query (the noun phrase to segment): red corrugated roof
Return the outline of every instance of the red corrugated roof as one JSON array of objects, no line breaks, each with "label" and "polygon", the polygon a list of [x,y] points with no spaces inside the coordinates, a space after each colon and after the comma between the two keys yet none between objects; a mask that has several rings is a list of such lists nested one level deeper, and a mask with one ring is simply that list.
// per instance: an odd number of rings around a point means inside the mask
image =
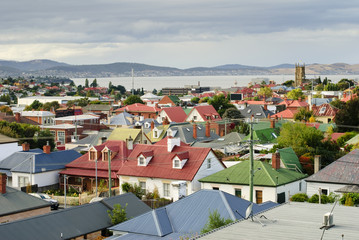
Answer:
[{"label": "red corrugated roof", "polygon": [[185,122],[187,116],[182,107],[177,106],[179,107],[173,107],[163,108],[162,111],[164,111],[167,115],[169,119],[170,122],[177,122],[175,123]]},{"label": "red corrugated roof", "polygon": [[280,119],[282,118],[287,119],[293,119],[295,114],[298,112],[298,109],[286,109],[286,110],[279,112],[271,116],[271,118],[276,118],[276,117]]},{"label": "red corrugated roof", "polygon": [[334,107],[331,105],[327,103],[319,106],[314,106],[312,107],[313,113],[313,115],[318,117],[325,116],[329,116],[334,117],[339,110],[339,109]]},{"label": "red corrugated roof", "polygon": [[[138,144],[130,155],[128,159],[125,163],[119,170],[117,173],[118,175],[129,176],[146,177],[166,179],[170,179],[185,180],[192,181],[202,164],[211,150],[210,148],[199,148],[187,146],[177,146],[173,148],[172,152],[167,152],[167,145],[148,145]],[[142,152],[148,151],[153,149],[154,155],[150,162],[149,162],[147,166],[137,166],[137,156]],[[182,169],[174,169],[172,160],[176,155],[184,153],[182,152],[188,152],[188,159],[186,163]]]},{"label": "red corrugated roof", "polygon": [[[201,117],[205,120],[213,120],[217,121],[218,120],[222,120],[220,116],[213,106],[211,105],[204,105],[202,106],[197,106],[193,107],[193,108],[189,114],[190,115],[192,111],[197,111]],[[211,119],[207,119],[206,116],[210,116]],[[214,116],[217,116],[217,118],[214,118]],[[207,115],[208,114],[210,115]]]},{"label": "red corrugated roof", "polygon": [[149,106],[139,103],[134,103],[136,104],[133,104],[120,108],[114,111],[117,112],[122,112],[126,110],[128,112],[149,112],[153,113],[158,112],[162,109],[158,108]]}]

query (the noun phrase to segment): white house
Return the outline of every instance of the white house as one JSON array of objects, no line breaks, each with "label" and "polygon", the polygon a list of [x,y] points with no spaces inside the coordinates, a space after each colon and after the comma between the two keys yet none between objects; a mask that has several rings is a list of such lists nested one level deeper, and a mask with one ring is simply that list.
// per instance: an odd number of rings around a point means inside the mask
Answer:
[{"label": "white house", "polygon": [[189,146],[180,141],[178,138],[167,137],[153,145],[149,145],[137,144],[129,156],[127,161],[123,165],[117,173],[121,185],[126,182],[132,184],[139,184],[142,188],[148,192],[152,192],[157,189],[161,197],[176,200],[183,196],[186,196],[201,189],[200,184],[198,180],[204,177],[212,174],[224,169],[225,167],[222,162],[218,159],[210,148],[198,148]]},{"label": "white house", "polygon": [[191,121],[198,122],[202,122],[210,120],[218,121],[216,120],[222,120],[220,116],[213,106],[211,105],[203,105],[201,106],[196,106],[192,108],[186,119],[187,122],[193,122]]},{"label": "white house", "polygon": [[[254,161],[253,194],[253,201],[259,204],[263,202],[270,201],[281,203],[289,201],[289,197],[297,193],[305,193],[306,187],[305,179],[306,175],[295,171],[283,168],[280,168],[280,159],[279,154],[273,154],[272,162],[272,166],[266,162]],[[203,189],[217,189],[237,196],[250,201],[249,172],[249,167],[250,161],[247,160],[207,177],[200,179]]]},{"label": "white house", "polygon": [[19,140],[0,134],[0,150],[1,154],[0,157],[0,161],[1,161],[15,152],[20,151],[21,151],[22,148],[23,147],[18,145]]}]

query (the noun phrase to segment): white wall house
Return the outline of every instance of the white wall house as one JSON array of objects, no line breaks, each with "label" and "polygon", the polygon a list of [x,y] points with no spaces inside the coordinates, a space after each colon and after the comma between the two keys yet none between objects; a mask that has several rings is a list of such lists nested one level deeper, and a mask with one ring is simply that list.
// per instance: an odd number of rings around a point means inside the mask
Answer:
[{"label": "white wall house", "polygon": [[132,184],[140,185],[147,192],[152,192],[157,189],[160,196],[169,199],[177,200],[182,196],[186,196],[201,189],[201,186],[198,180],[199,179],[217,172],[225,168],[221,161],[217,159],[213,152],[210,148],[196,148],[185,145],[177,138],[166,138],[167,145],[161,145],[161,142],[154,145],[146,145],[138,144],[128,158],[133,161],[127,161],[117,174],[120,182],[119,186],[126,182]]},{"label": "white wall house", "polygon": [[29,174],[31,173],[13,172],[12,173],[12,187],[17,188],[23,187],[28,185],[29,184],[34,185],[32,184],[37,184],[39,188],[40,187],[48,186],[56,184],[59,182],[59,172],[64,169],[59,170]]},{"label": "white wall house", "polygon": [[[18,146],[18,140],[14,139],[9,141],[9,140],[6,139],[12,139],[3,135],[0,135],[0,161],[1,161],[15,152],[20,151],[22,150],[22,146]],[[14,142],[11,142],[12,141]]]}]

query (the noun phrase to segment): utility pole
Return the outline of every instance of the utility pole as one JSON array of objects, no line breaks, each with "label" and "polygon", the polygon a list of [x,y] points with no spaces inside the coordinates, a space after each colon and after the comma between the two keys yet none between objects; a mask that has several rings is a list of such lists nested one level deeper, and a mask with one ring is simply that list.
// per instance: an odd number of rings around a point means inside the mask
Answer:
[{"label": "utility pole", "polygon": [[95,160],[95,180],[96,184],[95,182],[96,186],[95,190],[96,188],[95,193],[96,191],[96,197],[98,197],[98,177],[97,173],[98,175],[97,170],[97,157]]},{"label": "utility pole", "polygon": [[67,175],[64,175],[64,208],[66,208],[66,181]]},{"label": "utility pole", "polygon": [[253,186],[254,164],[253,147],[253,123],[254,125],[253,118],[253,114],[252,116],[249,123],[250,127],[250,160],[249,177],[250,195],[250,202],[253,202]]},{"label": "utility pole", "polygon": [[108,149],[108,163],[109,179],[109,185],[108,183],[109,191],[109,197],[111,197],[112,179],[111,181],[111,151],[112,150]]}]

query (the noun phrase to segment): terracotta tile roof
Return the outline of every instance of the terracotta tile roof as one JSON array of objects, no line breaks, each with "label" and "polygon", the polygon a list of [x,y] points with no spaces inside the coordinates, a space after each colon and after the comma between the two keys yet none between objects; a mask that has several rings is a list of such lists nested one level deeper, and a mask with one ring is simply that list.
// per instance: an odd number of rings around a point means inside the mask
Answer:
[{"label": "terracotta tile roof", "polygon": [[162,111],[164,111],[167,115],[169,117],[169,121],[172,122],[177,122],[177,123],[181,122],[185,122],[187,116],[182,107],[170,107],[166,108],[163,108]]},{"label": "terracotta tile roof", "polygon": [[[158,144],[152,145],[148,145],[138,144],[134,149],[125,163],[119,170],[117,173],[119,175],[128,176],[147,177],[167,179],[175,179],[192,181],[203,162],[211,150],[210,148],[199,148],[187,146],[176,146],[172,149],[172,153],[167,151],[167,145],[162,145]],[[153,157],[147,166],[137,166],[137,156],[142,152],[150,151],[151,149],[153,152]],[[176,155],[185,156],[184,152],[188,152],[188,159],[182,169],[174,169],[172,160]]]},{"label": "terracotta tile roof", "polygon": [[293,100],[284,99],[284,101],[277,105],[285,105],[288,109],[289,107],[296,108],[297,108],[309,106],[310,105],[306,102],[305,101]]},{"label": "terracotta tile roof", "polygon": [[115,110],[115,112],[121,112],[125,111],[130,112],[150,112],[155,113],[160,111],[162,109],[158,108],[149,106],[139,103],[134,103],[136,104],[128,105],[126,106]]},{"label": "terracotta tile roof", "polygon": [[[197,111],[201,117],[205,120],[213,120],[217,121],[218,120],[222,120],[220,116],[213,106],[211,105],[204,105],[202,106],[196,106],[192,108],[191,112],[193,111]],[[210,116],[211,119],[207,119],[206,115],[207,116]],[[217,116],[217,118],[213,117],[216,116]]]},{"label": "terracotta tile roof", "polygon": [[271,116],[271,118],[275,118],[282,119],[280,118],[287,119],[293,119],[295,114],[300,110],[298,109],[286,109],[286,110],[279,112]]},{"label": "terracotta tile roof", "polygon": [[334,117],[339,110],[339,109],[334,107],[331,105],[327,103],[328,104],[323,104],[319,106],[314,106],[312,107],[313,113],[313,115],[317,117],[324,116],[329,116]]}]

